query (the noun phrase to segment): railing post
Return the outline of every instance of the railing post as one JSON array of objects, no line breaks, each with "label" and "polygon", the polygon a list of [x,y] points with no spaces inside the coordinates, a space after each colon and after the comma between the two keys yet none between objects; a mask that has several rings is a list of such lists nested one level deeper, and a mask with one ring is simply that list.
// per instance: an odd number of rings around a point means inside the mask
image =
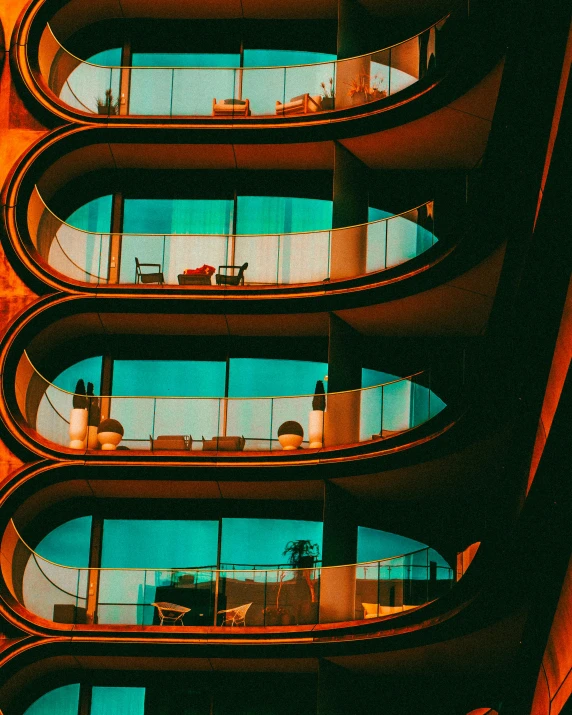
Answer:
[{"label": "railing post", "polygon": [[378,617],[379,615],[380,597],[380,592],[381,570],[381,563],[382,562],[378,561],[377,567],[377,603],[376,610]]},{"label": "railing post", "polygon": [[272,451],[272,444],[273,422],[273,406],[274,398],[271,398],[270,420],[269,444],[269,451]]},{"label": "railing post", "polygon": [[426,551],[426,602],[430,601],[429,600],[429,548],[427,548]]},{"label": "railing post", "polygon": [[152,430],[151,435],[152,433],[152,437],[154,440],[156,436],[155,433],[155,428],[156,410],[156,406],[157,398],[153,398],[153,409],[152,426]]},{"label": "railing post", "polygon": [[391,82],[392,68],[391,61],[392,49],[390,46],[389,50],[388,67],[388,88],[387,92],[388,98],[391,94]]},{"label": "railing post", "polygon": [[169,116],[173,117],[173,109],[174,87],[174,76],[175,68],[172,68],[171,73],[172,71],[171,84],[170,101],[170,105]]}]

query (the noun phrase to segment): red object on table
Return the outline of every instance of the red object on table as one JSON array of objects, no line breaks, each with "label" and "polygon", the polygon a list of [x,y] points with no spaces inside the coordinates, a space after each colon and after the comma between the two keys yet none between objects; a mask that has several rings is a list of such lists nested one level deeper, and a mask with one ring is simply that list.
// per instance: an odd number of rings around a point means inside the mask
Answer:
[{"label": "red object on table", "polygon": [[206,264],[202,264],[204,265],[200,267],[195,269],[187,269],[184,271],[184,275],[206,275],[210,276],[210,275],[214,274],[216,269],[212,266]]}]

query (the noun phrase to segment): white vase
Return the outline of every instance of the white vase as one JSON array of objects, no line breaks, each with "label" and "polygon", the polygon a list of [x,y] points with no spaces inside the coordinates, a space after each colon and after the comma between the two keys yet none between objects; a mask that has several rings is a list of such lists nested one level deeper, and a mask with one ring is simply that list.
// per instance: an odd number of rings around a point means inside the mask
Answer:
[{"label": "white vase", "polygon": [[309,424],[308,428],[309,442],[309,449],[318,449],[323,447],[324,417],[324,411],[320,410],[312,410],[309,414]]},{"label": "white vase", "polygon": [[99,445],[97,430],[99,426],[91,425],[87,429],[87,445],[88,449],[98,449]]},{"label": "white vase", "polygon": [[69,445],[71,449],[76,449],[80,450],[85,449],[86,443],[88,413],[87,409],[79,408],[73,408],[70,413],[69,432],[70,441]]},{"label": "white vase", "polygon": [[101,449],[105,451],[115,450],[117,446],[121,441],[122,435],[116,432],[102,432],[97,435],[99,443],[101,444]]},{"label": "white vase", "polygon": [[293,450],[298,449],[302,442],[304,438],[300,435],[290,434],[283,434],[278,437],[278,439],[281,445],[284,450]]}]

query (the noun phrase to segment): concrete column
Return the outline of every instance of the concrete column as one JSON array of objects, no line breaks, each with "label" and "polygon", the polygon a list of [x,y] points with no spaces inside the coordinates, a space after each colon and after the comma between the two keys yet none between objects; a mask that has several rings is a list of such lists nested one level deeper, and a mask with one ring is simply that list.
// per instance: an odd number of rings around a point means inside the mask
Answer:
[{"label": "concrete column", "polygon": [[124,204],[122,192],[115,192],[113,196],[111,219],[111,231],[109,257],[108,278],[108,283],[112,285],[119,283],[121,260],[122,232],[123,228],[123,212]]},{"label": "concrete column", "polygon": [[328,386],[328,393],[324,418],[324,445],[329,446],[353,443],[359,441],[360,428],[361,374],[361,335],[334,314],[330,314]]},{"label": "concrete column", "polygon": [[129,115],[130,84],[131,78],[132,53],[131,42],[130,38],[125,40],[122,50],[120,77],[119,104],[119,115]]},{"label": "concrete column", "polygon": [[335,90],[335,105],[336,109],[363,104],[365,100],[363,93],[353,91],[361,84],[369,85],[371,62],[370,56],[363,54],[369,51],[369,30],[371,26],[371,17],[364,7],[356,0],[338,0],[338,39]]},{"label": "concrete column", "polygon": [[341,144],[335,142],[333,197],[333,220],[332,225],[334,229],[345,229],[332,231],[330,269],[330,279],[337,279],[356,276],[365,273],[367,253],[367,229],[369,198],[369,169]]},{"label": "concrete column", "polygon": [[326,482],[324,489],[323,537],[322,548],[322,568],[320,582],[320,623],[355,620],[355,599],[356,577],[355,563],[357,559],[357,518],[352,497],[336,485]]},{"label": "concrete column", "polygon": [[103,531],[103,519],[101,516],[94,514],[92,520],[90,544],[89,567],[87,600],[86,607],[86,623],[97,623],[97,613],[100,573],[102,549]]}]

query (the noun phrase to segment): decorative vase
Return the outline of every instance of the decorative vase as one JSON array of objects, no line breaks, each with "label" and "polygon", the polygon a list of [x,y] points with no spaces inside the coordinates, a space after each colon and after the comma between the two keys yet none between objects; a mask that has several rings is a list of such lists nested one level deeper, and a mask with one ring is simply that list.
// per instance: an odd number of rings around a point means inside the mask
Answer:
[{"label": "decorative vase", "polygon": [[70,445],[69,443],[70,448],[80,450],[85,449],[86,443],[88,416],[88,410],[83,408],[72,408],[70,415],[69,427]]},{"label": "decorative vase", "polygon": [[98,428],[97,438],[101,446],[101,449],[105,451],[115,450],[120,442],[124,434],[123,426],[117,420],[111,419],[107,419],[102,421]]},{"label": "decorative vase", "polygon": [[93,393],[94,385],[89,381],[87,388],[88,415],[87,444],[88,449],[97,449],[99,445],[98,440],[98,429],[101,417],[99,402]]},{"label": "decorative vase", "polygon": [[99,445],[98,436],[98,426],[94,425],[89,425],[87,429],[87,449],[98,449]]},{"label": "decorative vase", "polygon": [[303,440],[303,428],[298,422],[292,421],[287,421],[280,426],[278,430],[278,439],[281,445],[284,450],[294,450],[299,448]]},{"label": "decorative vase", "polygon": [[318,449],[323,447],[324,414],[324,410],[312,410],[309,414],[308,436],[310,449]]}]

